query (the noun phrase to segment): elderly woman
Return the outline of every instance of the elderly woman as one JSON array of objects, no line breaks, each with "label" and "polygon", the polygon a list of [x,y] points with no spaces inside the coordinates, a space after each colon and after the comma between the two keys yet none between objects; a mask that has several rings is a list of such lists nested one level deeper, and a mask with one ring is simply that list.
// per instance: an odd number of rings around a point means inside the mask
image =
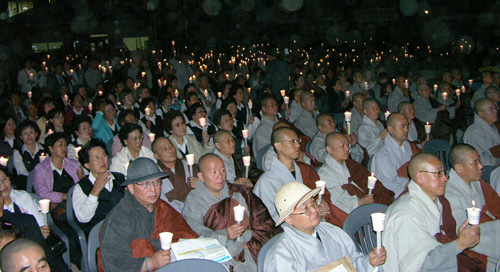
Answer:
[{"label": "elderly woman", "polygon": [[210,142],[208,137],[204,137],[202,145],[197,141],[195,135],[186,135],[186,125],[183,114],[178,111],[170,111],[166,116],[164,124],[166,130],[170,135],[169,139],[173,143],[177,150],[177,157],[181,159],[185,157],[188,154],[195,154],[195,162],[197,163],[200,157],[205,154],[213,152],[214,148],[213,144]]},{"label": "elderly woman", "polygon": [[223,130],[227,131],[232,135],[235,140],[235,154],[243,154],[247,155],[250,151],[250,148],[248,144],[245,146],[243,138],[241,132],[238,128],[234,126],[234,122],[229,111],[221,109],[217,111],[214,115],[214,124],[217,126],[218,130]]},{"label": "elderly woman", "polygon": [[[213,135],[216,131],[214,125],[212,125],[210,121],[207,117],[207,112],[204,107],[202,103],[198,102],[189,106],[187,110],[187,115],[190,120],[187,125],[191,130],[195,136],[197,140],[201,143],[203,143],[205,138]],[[205,118],[205,128],[202,127],[200,121],[201,118]]]},{"label": "elderly woman", "polygon": [[39,209],[38,203],[36,199],[32,197],[32,195],[27,192],[23,190],[17,190],[13,189],[9,174],[6,168],[0,166],[0,187],[1,195],[3,199],[3,209],[11,212],[12,213],[20,213],[29,214],[33,216],[36,220],[44,237],[47,238],[50,234],[50,228],[47,226],[42,214]]},{"label": "elderly woman", "polygon": [[115,135],[119,133],[120,127],[117,122],[116,115],[116,111],[114,103],[111,100],[107,99],[98,104],[98,110],[93,121],[92,128],[95,134],[95,137],[101,140],[107,144],[113,137]]},{"label": "elderly woman", "polygon": [[122,174],[125,176],[127,175],[127,171],[128,165],[131,161],[135,160],[141,157],[149,158],[156,162],[153,152],[147,147],[143,146],[143,142],[142,127],[139,125],[131,123],[127,123],[121,128],[119,135],[120,142],[124,146],[112,159],[111,165],[109,170],[112,172],[117,172]]},{"label": "elderly woman", "polygon": [[34,121],[28,120],[24,120],[19,125],[16,132],[19,139],[21,139],[22,143],[21,147],[13,151],[14,166],[18,175],[17,182],[15,182],[18,189],[26,189],[27,178],[30,173],[40,161],[40,156],[46,156],[47,152],[42,145],[37,142],[40,134],[40,129]]},{"label": "elderly woman", "polygon": [[92,120],[89,116],[81,115],[80,116],[76,116],[73,120],[71,124],[71,128],[75,136],[77,136],[75,140],[68,144],[68,158],[78,160],[75,148],[82,147],[86,145],[92,137],[93,130],[92,129]]},{"label": "elderly woman", "polygon": [[67,158],[67,144],[63,133],[56,132],[48,136],[45,141],[49,151],[50,156],[38,164],[35,168],[35,178],[33,184],[34,191],[43,198],[50,199],[52,206],[57,206],[53,204],[61,203],[67,199],[67,194],[70,188],[75,184],[83,177],[83,173],[81,169],[78,161]]},{"label": "elderly woman", "polygon": [[13,117],[8,115],[6,116],[0,116],[0,156],[5,157],[11,157],[13,154],[13,150],[20,147],[21,143],[15,135],[16,125],[15,121]]},{"label": "elderly woman", "polygon": [[366,148],[369,155],[371,157],[383,146],[384,140],[386,136],[388,131],[384,127],[378,119],[380,115],[380,109],[377,102],[372,99],[366,99],[363,104],[363,108],[364,114],[362,123],[358,130],[359,138],[359,144],[365,148]]}]

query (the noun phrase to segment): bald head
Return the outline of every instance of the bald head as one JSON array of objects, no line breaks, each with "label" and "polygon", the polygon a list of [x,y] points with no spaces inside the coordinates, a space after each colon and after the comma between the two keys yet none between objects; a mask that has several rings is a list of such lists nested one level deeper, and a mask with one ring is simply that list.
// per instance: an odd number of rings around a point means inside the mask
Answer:
[{"label": "bald head", "polygon": [[214,135],[213,138],[213,139],[215,143],[220,143],[227,134],[231,135],[228,131],[222,130],[217,131]]},{"label": "bald head", "polygon": [[211,162],[216,161],[218,160],[222,162],[222,159],[217,155],[213,153],[207,153],[201,157],[198,163],[199,168],[202,173],[210,163]]},{"label": "bald head", "polygon": [[421,152],[413,157],[410,161],[408,167],[408,169],[409,175],[412,180],[417,181],[417,173],[421,171],[425,171],[430,164],[436,160],[441,161],[436,156],[428,153]]},{"label": "bald head", "polygon": [[398,106],[398,111],[401,113],[402,112],[408,107],[409,107],[413,105],[409,102],[405,101],[401,102],[400,102]]},{"label": "bald head", "polygon": [[468,157],[470,153],[476,152],[475,148],[470,145],[466,144],[458,144],[451,149],[449,156],[449,161],[452,168],[455,169],[456,165],[458,164],[463,165],[467,162],[469,158]]},{"label": "bald head", "polygon": [[331,132],[333,133],[329,133],[326,137],[325,143],[325,147],[330,146],[332,146],[336,144],[336,143],[346,137],[345,136],[343,133],[339,132]]},{"label": "bald head", "polygon": [[296,134],[295,131],[288,127],[286,127],[282,126],[284,127],[279,127],[273,131],[272,135],[271,136],[271,143],[273,147],[275,147],[275,143],[282,141],[285,137],[287,133],[288,134],[291,133]]},{"label": "bald head", "polygon": [[401,124],[407,124],[408,122],[407,118],[402,114],[400,113],[393,113],[389,115],[387,122],[387,127],[395,127]]},{"label": "bald head", "polygon": [[273,131],[279,128],[284,127],[290,128],[290,125],[288,123],[281,121],[278,122],[273,125]]},{"label": "bald head", "polygon": [[491,100],[488,98],[480,98],[476,103],[474,108],[475,108],[476,113],[479,113],[481,111],[487,110],[488,107],[493,104],[492,100]]},{"label": "bald head", "polygon": [[[40,245],[33,241],[25,238],[19,238],[7,244],[0,252],[0,269],[4,272],[13,272],[24,271],[32,268],[28,271],[33,271],[37,270],[37,265],[44,263],[48,266],[47,260],[44,251]],[[50,268],[46,270],[50,272]]]},{"label": "bald head", "polygon": [[300,101],[302,102],[307,100],[310,96],[315,96],[309,91],[302,91],[300,95]]}]

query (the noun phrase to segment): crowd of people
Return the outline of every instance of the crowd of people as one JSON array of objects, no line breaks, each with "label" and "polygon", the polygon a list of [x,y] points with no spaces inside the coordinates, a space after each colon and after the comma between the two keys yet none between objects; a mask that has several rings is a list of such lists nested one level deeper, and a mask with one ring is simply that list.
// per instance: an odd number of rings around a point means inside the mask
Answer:
[{"label": "crowd of people", "polygon": [[[50,213],[56,224],[68,237],[71,262],[79,268],[82,256],[75,231],[68,222],[67,206],[72,205],[77,223],[87,236],[95,225],[104,220],[100,236],[100,271],[153,271],[176,260],[171,250],[161,250],[159,232],[173,232],[173,242],[201,237],[215,238],[233,257],[225,265],[236,271],[257,271],[258,254],[263,245],[277,234],[282,235],[268,252],[264,263],[265,271],[314,271],[346,255],[350,257],[358,271],[371,271],[380,265],[387,271],[495,271],[500,259],[500,127],[498,108],[500,101],[500,70],[481,70],[473,80],[462,76],[467,67],[445,67],[433,77],[417,72],[408,73],[394,68],[399,59],[385,52],[357,56],[349,65],[341,63],[347,56],[322,47],[316,51],[298,50],[284,61],[278,49],[266,51],[258,45],[251,50],[238,46],[234,56],[210,52],[196,59],[180,50],[168,58],[162,51],[119,53],[109,58],[96,54],[40,54],[26,60],[17,77],[18,88],[7,93],[0,119],[0,184],[1,193],[0,266],[3,272],[15,271],[17,254],[27,252],[34,256],[27,265],[55,271],[66,271],[70,269],[47,244],[52,234],[38,207],[38,198],[51,200]],[[348,215],[358,207],[373,203],[389,205],[382,247],[365,254],[358,251],[353,240],[341,229]],[[434,139],[452,147],[445,161],[421,150]],[[481,210],[481,224],[469,225],[466,209],[473,206]],[[236,224],[233,207],[245,206],[244,220]],[[370,175],[379,179],[372,191],[367,186]],[[326,182],[322,195],[316,183],[319,179]],[[66,203],[72,188],[72,203]]]}]

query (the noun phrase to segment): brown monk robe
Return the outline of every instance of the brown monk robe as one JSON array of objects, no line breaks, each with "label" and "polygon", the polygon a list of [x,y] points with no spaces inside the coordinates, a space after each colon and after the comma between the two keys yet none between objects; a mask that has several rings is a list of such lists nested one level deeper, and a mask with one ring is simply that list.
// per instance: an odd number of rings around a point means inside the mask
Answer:
[{"label": "brown monk robe", "polygon": [[[232,156],[234,164],[235,170],[236,179],[240,178],[245,177],[246,169],[245,165],[244,167],[243,158],[242,160],[243,155],[239,154],[233,154]],[[258,169],[255,163],[253,162],[252,161],[249,167],[248,180],[249,178],[253,185],[255,185],[257,181],[264,172],[264,171]]]},{"label": "brown monk robe", "polygon": [[[404,177],[409,178],[408,169],[409,161],[408,161],[397,170],[397,172],[399,177]],[[411,142],[407,141],[411,144],[410,145],[412,152],[412,158],[419,153],[423,151],[418,147],[416,143]],[[400,196],[404,194],[402,192],[402,194]]]},{"label": "brown monk robe", "polygon": [[[351,176],[349,179],[349,182],[354,182],[358,187],[350,183],[345,184],[341,187],[345,190],[352,196],[356,196],[360,198],[368,194],[369,190],[367,186],[368,184],[368,176],[372,175],[367,169],[360,164],[353,160],[349,158],[345,162]],[[377,182],[373,190],[373,194],[374,202],[386,205],[391,205],[394,200],[394,192],[387,189],[383,186],[382,182]]]},{"label": "brown monk robe", "polygon": [[[347,218],[348,214],[343,211],[339,208],[334,205],[331,201],[331,196],[329,191],[325,188],[325,192],[322,198],[322,201],[326,201],[330,209],[330,213],[326,217],[326,221],[341,228],[343,227],[345,219]],[[307,186],[312,189],[316,189],[316,181],[320,180],[319,176],[313,167],[305,163],[296,161],[296,163],[300,169],[301,175],[302,173],[302,178],[303,184]]]},{"label": "brown monk robe", "polygon": [[[252,231],[252,238],[247,243],[248,248],[256,264],[257,260],[258,254],[262,246],[274,235],[275,231],[274,223],[266,207],[258,197],[251,192],[251,190],[243,186],[235,184],[228,184],[229,192],[229,197],[224,199],[210,207],[204,218],[204,225],[209,228],[215,231],[225,229],[231,225],[235,224],[233,207],[237,206],[240,204],[236,199],[232,198],[233,194],[238,193],[244,197],[250,218],[244,212],[244,219],[241,223],[245,228]],[[244,262],[244,250],[240,254],[233,256],[236,261],[240,262]]]},{"label": "brown monk robe", "polygon": [[[186,197],[192,189],[187,180],[186,175],[189,175],[189,170],[185,172],[183,161],[177,158],[175,165],[175,173],[169,168],[165,166],[162,162],[158,160],[157,163],[161,170],[161,171],[165,172],[169,174],[168,178],[172,184],[174,189],[165,194],[168,200],[168,201],[172,202],[173,200],[177,200],[183,203],[185,202]],[[193,176],[196,177],[199,170],[197,164],[193,164]]]},{"label": "brown monk robe", "polygon": [[[435,236],[438,241],[444,244],[456,240],[458,237],[456,231],[456,222],[452,214],[451,206],[449,202],[445,196],[437,196],[443,208],[442,214],[443,218],[443,225],[441,225],[441,233],[437,233]],[[487,256],[478,253],[471,250],[466,250],[457,255],[458,267],[458,272],[475,272],[486,271]],[[481,216],[481,221],[483,221],[483,213]]]}]

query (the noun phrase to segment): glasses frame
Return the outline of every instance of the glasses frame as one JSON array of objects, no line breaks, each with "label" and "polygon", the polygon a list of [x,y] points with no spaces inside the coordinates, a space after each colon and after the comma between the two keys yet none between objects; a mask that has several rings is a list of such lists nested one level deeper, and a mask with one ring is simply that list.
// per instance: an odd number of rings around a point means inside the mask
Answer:
[{"label": "glasses frame", "polygon": [[447,179],[449,176],[449,170],[441,170],[437,172],[433,171],[428,171],[420,170],[422,171],[418,171],[421,172],[428,173],[437,174],[439,178],[441,178],[445,176]]}]

